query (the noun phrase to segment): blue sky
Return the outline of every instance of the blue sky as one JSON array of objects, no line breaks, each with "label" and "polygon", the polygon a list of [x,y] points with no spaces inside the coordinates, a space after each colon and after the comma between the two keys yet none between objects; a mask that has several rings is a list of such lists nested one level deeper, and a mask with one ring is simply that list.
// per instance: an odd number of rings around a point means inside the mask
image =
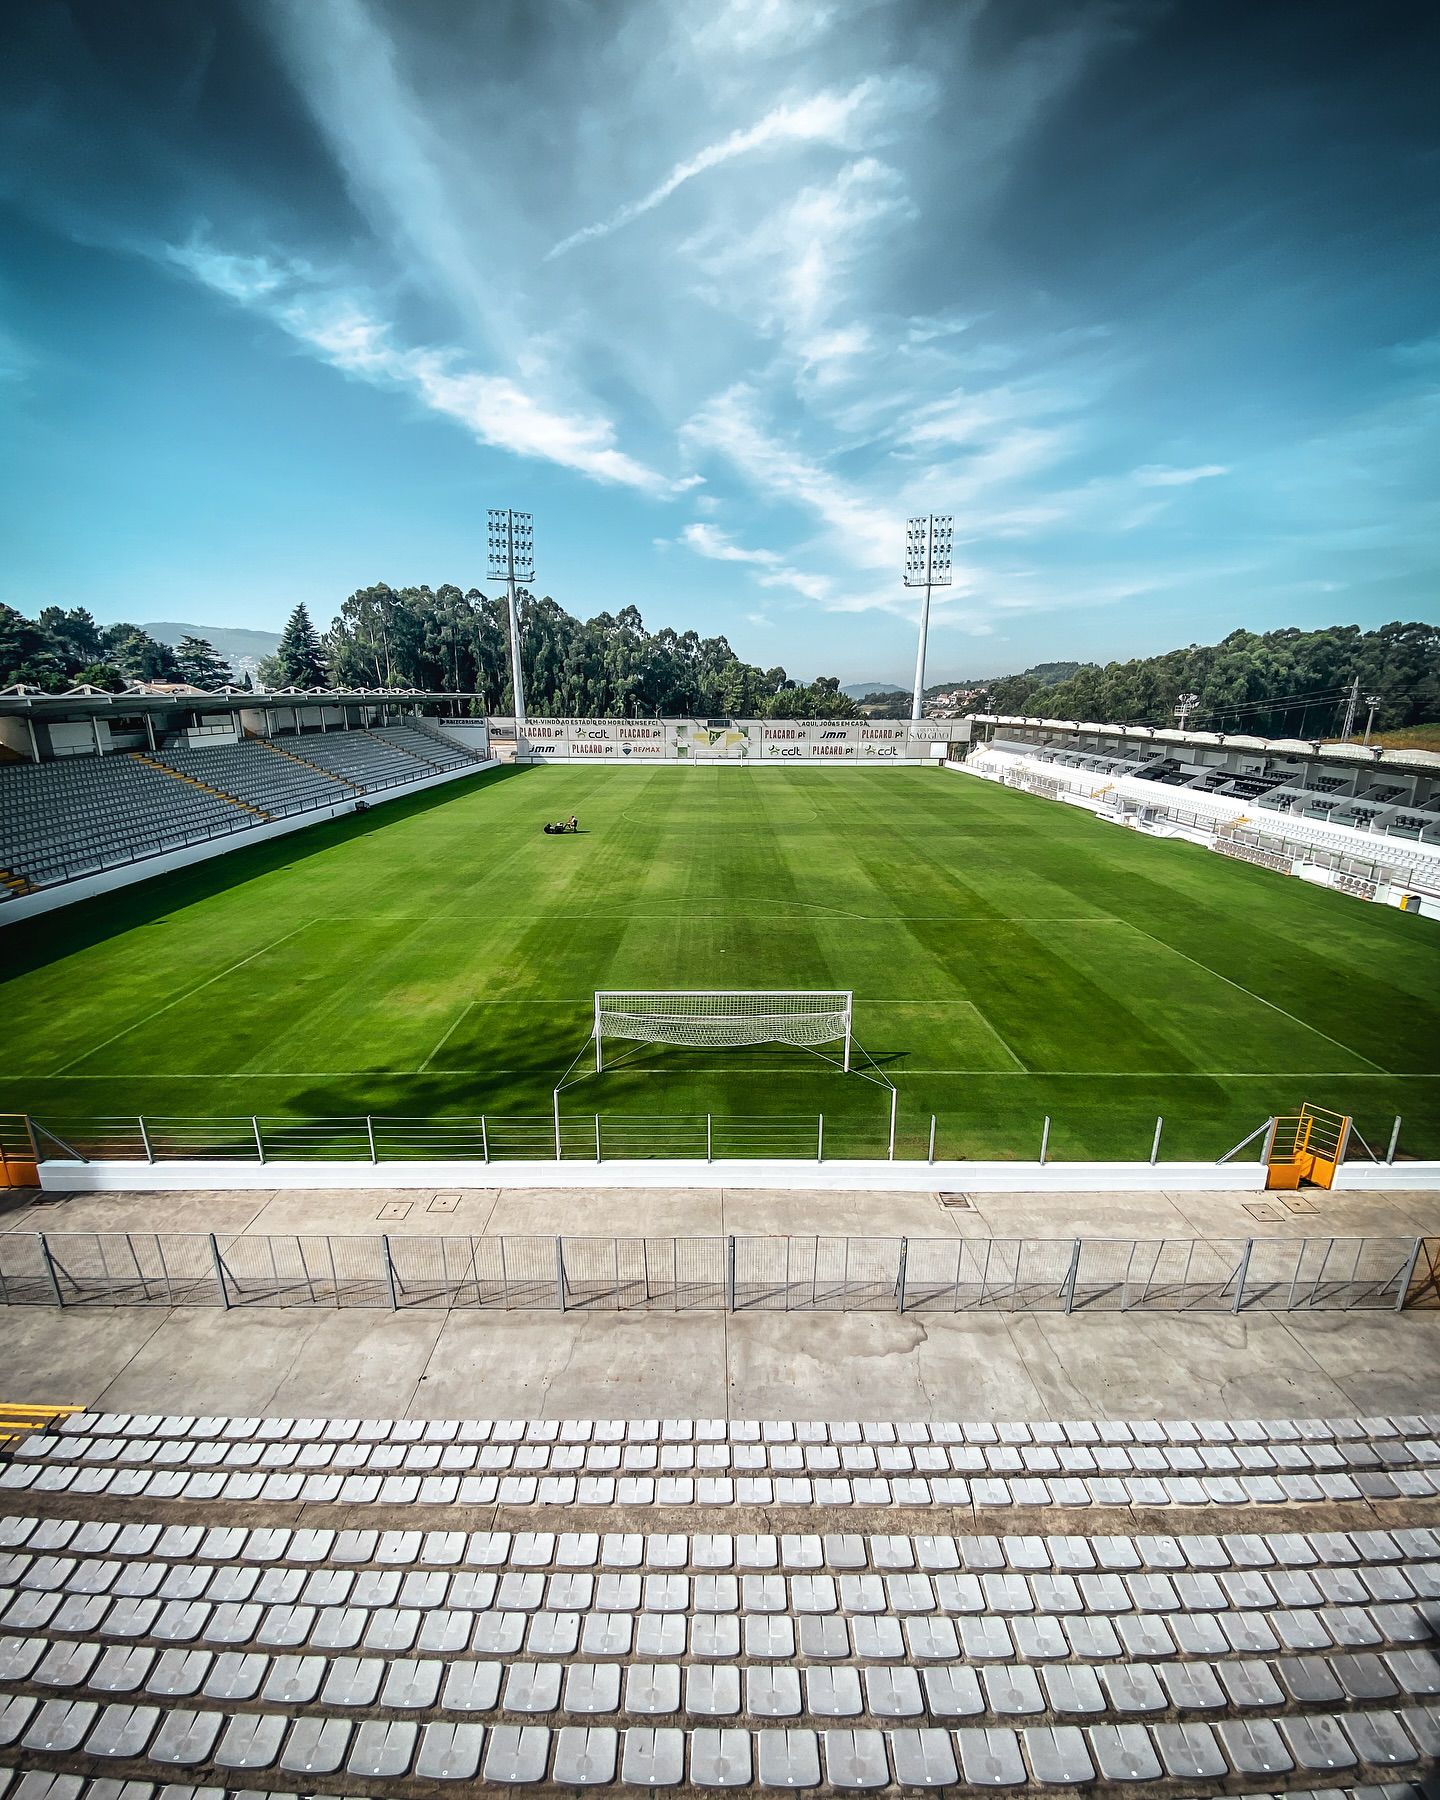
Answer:
[{"label": "blue sky", "polygon": [[909,681],[916,608],[898,579],[906,514],[953,513],[956,569],[931,628],[931,677],[1007,672],[1041,659],[1137,654],[1250,628],[1439,616],[1440,430],[1440,26],[1433,6],[1345,0],[988,0],[603,0],[244,0],[23,0],[0,26],[0,600],[88,606],[101,620],[178,618],[275,629],[298,599],[326,623],[352,588],[372,582],[484,585],[484,508],[507,503],[535,513],[539,587],[582,616],[634,601],[649,621],[725,632],[742,656],[799,673]]}]

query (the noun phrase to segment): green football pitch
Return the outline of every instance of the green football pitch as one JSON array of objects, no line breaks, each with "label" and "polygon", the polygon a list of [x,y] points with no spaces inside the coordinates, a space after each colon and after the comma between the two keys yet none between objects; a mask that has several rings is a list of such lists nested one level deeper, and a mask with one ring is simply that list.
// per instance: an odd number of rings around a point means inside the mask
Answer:
[{"label": "green football pitch", "polygon": [[[1395,1116],[1403,1114],[1402,1153],[1440,1155],[1440,932],[1434,923],[1096,820],[1082,811],[938,770],[508,769],[305,831],[0,932],[0,1107],[81,1132],[94,1117],[547,1117],[556,1080],[586,1045],[596,988],[851,988],[857,1040],[898,1091],[898,1155],[924,1155],[933,1113],[940,1156],[1035,1156],[1046,1115],[1053,1157],[1148,1157],[1157,1114],[1165,1118],[1162,1156],[1215,1157],[1267,1117],[1309,1101],[1349,1113],[1382,1154]],[[797,1145],[823,1112],[827,1155],[881,1154],[888,1130],[889,1090],[786,1047],[725,1050],[617,1046],[617,1068],[588,1076],[583,1053],[562,1099],[567,1150],[593,1154],[593,1115],[603,1115],[613,1155],[666,1149],[668,1129],[647,1120],[792,1121]],[[544,837],[541,822],[577,812],[584,830],[576,837]]]}]

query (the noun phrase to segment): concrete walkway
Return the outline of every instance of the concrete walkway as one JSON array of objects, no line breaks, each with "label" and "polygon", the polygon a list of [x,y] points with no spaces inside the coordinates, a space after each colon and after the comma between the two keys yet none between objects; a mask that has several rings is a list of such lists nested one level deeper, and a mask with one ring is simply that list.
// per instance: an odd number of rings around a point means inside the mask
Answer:
[{"label": "concrete walkway", "polygon": [[1345,1416],[1435,1411],[1440,1390],[1440,1314],[1124,1315],[663,1314],[236,1309],[145,1310],[0,1308],[0,1356],[7,1399],[147,1412],[418,1417],[664,1417],[966,1419]]},{"label": "concrete walkway", "polygon": [[1180,1237],[1239,1238],[1273,1236],[1440,1235],[1440,1193],[1422,1191],[1269,1193],[1021,1193],[939,1197],[935,1192],[624,1188],[590,1191],[501,1187],[445,1190],[342,1190],[55,1194],[20,1189],[0,1204],[0,1231],[195,1231],[250,1234],[587,1235],[711,1236],[808,1234],[931,1237]]},{"label": "concrete walkway", "polygon": [[[386,1416],[597,1416],[972,1419],[1344,1415],[1435,1410],[1440,1394],[1440,1313],[981,1315],[467,1312],[462,1311],[55,1309],[0,1307],[0,1357],[7,1398],[149,1412]],[[0,1231],[156,1230],[237,1233],[718,1235],[804,1233],[897,1236],[1297,1236],[1440,1233],[1440,1196],[1422,1193],[1269,1195],[1016,1195],[976,1197],[966,1209],[943,1204],[935,1194],[616,1190],[592,1194],[491,1188],[438,1194],[345,1192],[60,1196],[18,1191],[0,1213]]]}]

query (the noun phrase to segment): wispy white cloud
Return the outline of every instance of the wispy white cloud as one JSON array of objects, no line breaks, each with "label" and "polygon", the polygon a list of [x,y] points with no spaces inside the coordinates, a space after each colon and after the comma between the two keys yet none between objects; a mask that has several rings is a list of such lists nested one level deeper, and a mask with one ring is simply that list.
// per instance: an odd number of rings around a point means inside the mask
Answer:
[{"label": "wispy white cloud", "polygon": [[775,552],[764,549],[749,549],[737,544],[725,533],[715,526],[702,522],[693,522],[682,529],[680,541],[696,553],[711,560],[744,563],[767,567],[779,564],[782,559]]},{"label": "wispy white cloud", "polygon": [[688,445],[724,456],[757,491],[790,500],[807,510],[835,536],[840,553],[852,562],[869,569],[898,567],[903,525],[890,508],[866,498],[830,472],[814,458],[769,435],[756,417],[756,396],[751,388],[740,384],[715,397],[685,425],[683,435]]},{"label": "wispy white cloud", "polygon": [[440,287],[467,323],[481,323],[493,341],[505,334],[506,317],[483,261],[484,240],[458,197],[474,188],[451,176],[450,148],[438,130],[434,109],[423,104],[402,71],[399,44],[364,0],[269,0],[260,17],[269,19],[279,48],[298,89],[334,153],[352,195],[384,240],[404,247],[413,270]]},{"label": "wispy white cloud", "polygon": [[270,257],[238,255],[198,241],[165,249],[168,260],[214,291],[263,315],[327,365],[367,383],[405,391],[428,411],[457,423],[480,443],[570,468],[594,480],[657,494],[688,488],[703,478],[693,474],[674,483],[618,448],[613,424],[601,415],[549,405],[514,378],[469,366],[457,350],[397,344],[391,327],[354,295],[310,286],[307,271],[285,266]]},{"label": "wispy white cloud", "polygon": [[846,162],[831,176],[762,211],[753,224],[740,232],[718,224],[695,234],[680,247],[679,255],[699,269],[704,295],[758,332],[778,340],[795,366],[797,385],[811,391],[846,379],[859,370],[859,361],[874,345],[874,327],[868,319],[854,316],[859,303],[852,293],[852,274],[883,254],[884,237],[916,219],[917,211],[899,171],[873,155],[864,155]]},{"label": "wispy white cloud", "polygon": [[705,522],[693,522],[684,528],[678,541],[695,553],[710,560],[750,566],[755,572],[755,579],[760,587],[789,589],[812,601],[823,603],[829,600],[834,586],[828,577],[791,566],[780,554],[767,548],[750,548],[737,543],[730,535]]},{"label": "wispy white cloud", "polygon": [[738,129],[673,166],[667,175],[639,198],[621,205],[605,218],[574,231],[557,242],[547,254],[551,260],[584,243],[605,237],[657,208],[681,188],[705,173],[755,153],[817,143],[843,149],[857,149],[881,130],[896,106],[911,105],[927,84],[906,72],[887,77],[868,77],[844,92],[826,91],[779,103],[754,124]]},{"label": "wispy white cloud", "polygon": [[255,305],[293,282],[296,271],[293,265],[287,269],[262,254],[238,254],[218,249],[199,234],[184,244],[163,246],[168,260],[214,291],[245,305]]},{"label": "wispy white cloud", "polygon": [[720,4],[707,0],[682,15],[686,37],[706,56],[722,56],[743,60],[799,48],[814,42],[831,29],[839,9],[820,0],[726,0]]},{"label": "wispy white cloud", "polygon": [[1215,464],[1206,464],[1190,467],[1173,467],[1165,465],[1144,465],[1133,471],[1133,480],[1142,487],[1181,487],[1227,475],[1231,472],[1227,465]]}]

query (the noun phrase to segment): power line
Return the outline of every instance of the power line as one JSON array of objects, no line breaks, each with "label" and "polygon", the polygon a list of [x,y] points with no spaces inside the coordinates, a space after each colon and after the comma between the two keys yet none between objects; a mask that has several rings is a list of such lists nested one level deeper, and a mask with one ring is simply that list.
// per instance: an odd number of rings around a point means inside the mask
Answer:
[{"label": "power line", "polygon": [[[1250,700],[1218,705],[1202,711],[1192,710],[1189,717],[1203,719],[1240,719],[1261,714],[1338,704],[1346,701],[1353,689],[1349,683],[1343,686],[1314,690],[1300,694]],[[1146,721],[1159,728],[1161,721]],[[1387,697],[1377,693],[1377,703]]]}]

